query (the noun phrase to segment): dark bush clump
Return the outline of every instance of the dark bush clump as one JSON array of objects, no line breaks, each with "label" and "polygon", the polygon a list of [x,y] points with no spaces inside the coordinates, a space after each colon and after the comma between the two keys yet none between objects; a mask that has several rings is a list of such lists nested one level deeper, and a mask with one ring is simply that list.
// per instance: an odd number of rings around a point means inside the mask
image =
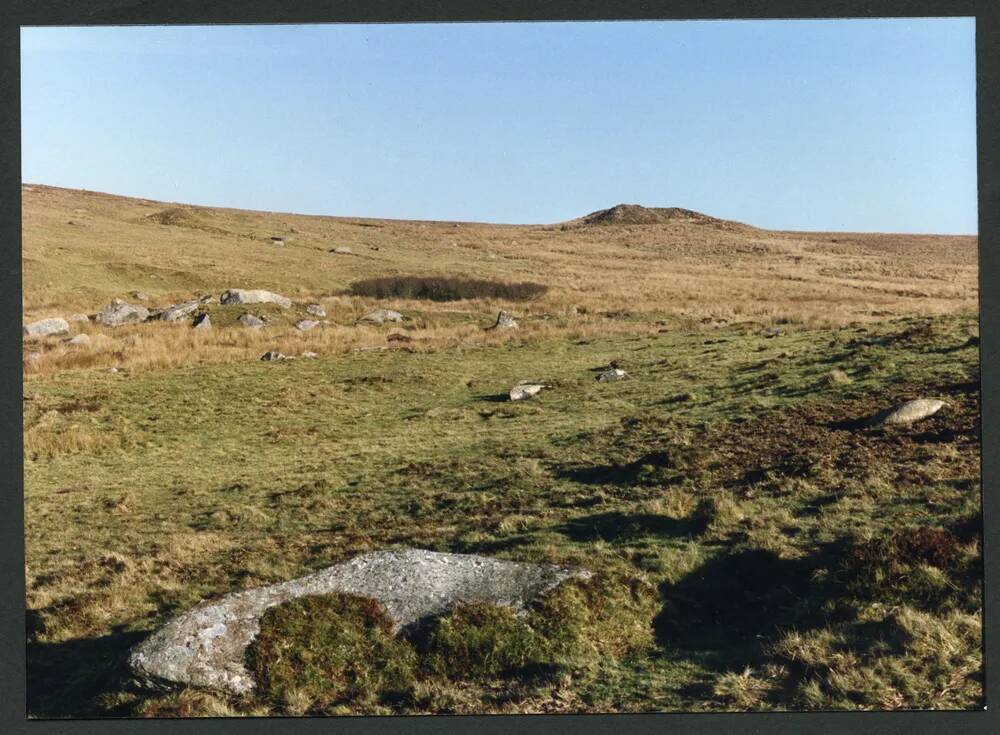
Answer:
[{"label": "dark bush clump", "polygon": [[442,302],[466,299],[483,298],[500,299],[510,301],[522,301],[534,298],[546,292],[548,286],[530,282],[507,283],[507,282],[449,277],[403,276],[395,276],[363,280],[351,284],[349,291],[350,295],[380,298],[392,298],[426,300]]}]

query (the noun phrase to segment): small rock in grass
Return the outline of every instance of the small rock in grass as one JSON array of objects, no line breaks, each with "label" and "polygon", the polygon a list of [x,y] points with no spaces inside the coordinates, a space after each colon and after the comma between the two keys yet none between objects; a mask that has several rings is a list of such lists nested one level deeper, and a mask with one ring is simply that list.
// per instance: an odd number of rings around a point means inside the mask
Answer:
[{"label": "small rock in grass", "polygon": [[623,380],[627,377],[627,373],[623,370],[619,368],[613,368],[606,371],[597,376],[597,380],[600,382],[611,382]]},{"label": "small rock in grass", "polygon": [[318,353],[310,351],[307,351],[302,353],[301,357],[306,358],[314,359],[318,357]]},{"label": "small rock in grass", "polygon": [[309,304],[306,308],[306,312],[311,315],[321,318],[325,318],[326,314],[325,309],[319,304]]},{"label": "small rock in grass", "polygon": [[519,327],[519,323],[517,321],[512,315],[505,311],[500,311],[494,324],[486,329],[515,329]]},{"label": "small rock in grass", "polygon": [[536,395],[547,385],[530,381],[522,381],[517,384],[510,390],[509,395],[510,400],[515,401],[527,399]]},{"label": "small rock in grass", "polygon": [[260,359],[262,361],[280,361],[288,359],[285,355],[277,351],[268,351],[263,354]]},{"label": "small rock in grass", "polygon": [[66,342],[69,346],[78,347],[88,347],[91,343],[90,337],[86,334],[78,334]]},{"label": "small rock in grass", "polygon": [[123,325],[144,322],[149,316],[149,310],[141,306],[130,305],[122,300],[116,298],[96,315],[96,321],[106,326],[115,327]]},{"label": "small rock in grass", "polygon": [[852,382],[852,380],[848,374],[843,370],[839,368],[835,368],[827,373],[825,377],[827,383],[831,385],[840,384],[847,384]]},{"label": "small rock in grass", "polygon": [[933,415],[946,405],[944,401],[933,399],[914,399],[900,404],[875,416],[869,421],[869,425],[906,425]]},{"label": "small rock in grass", "polygon": [[300,331],[307,331],[312,329],[318,325],[320,321],[312,320],[301,320],[295,324],[295,328]]},{"label": "small rock in grass", "polygon": [[73,315],[69,317],[69,322],[89,322],[90,318],[87,314],[79,313]]},{"label": "small rock in grass", "polygon": [[194,329],[200,329],[204,330],[212,327],[210,316],[206,313],[202,313],[195,317],[192,325]]},{"label": "small rock in grass", "polygon": [[392,333],[387,336],[387,341],[392,342],[398,342],[407,343],[412,342],[412,338],[408,335],[401,333]]},{"label": "small rock in grass", "polygon": [[284,308],[290,308],[292,304],[291,300],[284,296],[265,290],[255,290],[229,289],[221,294],[220,299],[220,303],[224,305],[229,304],[241,304],[274,303]]},{"label": "small rock in grass", "polygon": [[397,323],[403,320],[402,314],[396,311],[382,308],[379,308],[367,313],[358,320],[359,323],[367,323],[382,324],[385,322],[392,322]]},{"label": "small rock in grass", "polygon": [[337,247],[328,251],[332,254],[352,254],[352,250],[350,247],[343,246]]},{"label": "small rock in grass", "polygon": [[67,321],[58,317],[39,320],[28,324],[23,324],[23,336],[27,339],[38,339],[49,336],[68,336],[70,331],[69,325]]},{"label": "small rock in grass", "polygon": [[237,321],[245,327],[256,329],[264,328],[265,323],[260,317],[247,313],[240,316]]}]

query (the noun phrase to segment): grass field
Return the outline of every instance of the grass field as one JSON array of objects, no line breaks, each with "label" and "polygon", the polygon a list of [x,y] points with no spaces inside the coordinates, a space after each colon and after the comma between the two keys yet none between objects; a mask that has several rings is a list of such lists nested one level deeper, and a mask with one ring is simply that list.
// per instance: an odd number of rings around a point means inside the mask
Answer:
[{"label": "grass field", "polygon": [[[241,308],[211,305],[212,331],[150,323],[113,329],[86,324],[94,345],[85,351],[59,342],[25,343],[24,429],[29,708],[31,716],[484,712],[612,712],[668,710],[970,708],[982,705],[978,343],[976,238],[770,232],[738,224],[679,220],[661,224],[514,226],[360,220],[204,209],[35,186],[24,194],[24,320],[95,310],[138,289],[157,307],[231,287],[267,288],[293,298],[293,309],[265,308],[272,321],[260,332],[232,325]],[[382,641],[381,647],[423,673],[334,692],[312,680],[274,681],[250,698],[232,698],[196,690],[148,694],[125,685],[120,664],[130,645],[202,599],[298,576],[371,549],[405,546],[583,566],[599,573],[611,599],[586,626],[571,603],[553,604],[554,621],[576,636],[558,666],[526,668],[530,655],[503,658],[515,641],[531,654],[533,632],[489,611],[446,619],[430,642]],[[352,295],[355,281],[390,276],[450,276],[543,284],[546,292],[524,301],[483,298],[442,301]],[[937,415],[908,427],[866,428],[859,421],[901,400],[927,396],[948,402]],[[355,320],[375,305],[398,309],[410,318],[400,325],[360,326]],[[291,327],[311,301],[324,304],[329,322],[302,334]],[[520,379],[540,379],[550,386],[530,401],[511,403],[505,393]],[[501,307],[519,316],[521,329],[484,331]],[[598,383],[598,370],[614,361],[629,373],[627,381]],[[268,349],[320,357],[272,363],[256,359]]]}]

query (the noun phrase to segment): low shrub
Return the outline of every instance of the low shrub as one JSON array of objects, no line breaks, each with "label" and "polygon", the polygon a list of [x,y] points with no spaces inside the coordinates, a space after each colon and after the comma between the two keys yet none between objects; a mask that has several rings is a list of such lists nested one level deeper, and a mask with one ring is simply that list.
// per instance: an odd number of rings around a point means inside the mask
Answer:
[{"label": "low shrub", "polygon": [[547,285],[529,282],[512,283],[488,280],[451,277],[415,276],[393,276],[363,280],[351,284],[348,294],[376,298],[391,298],[425,300],[441,302],[480,298],[500,299],[510,301],[525,301],[541,295],[547,291]]}]

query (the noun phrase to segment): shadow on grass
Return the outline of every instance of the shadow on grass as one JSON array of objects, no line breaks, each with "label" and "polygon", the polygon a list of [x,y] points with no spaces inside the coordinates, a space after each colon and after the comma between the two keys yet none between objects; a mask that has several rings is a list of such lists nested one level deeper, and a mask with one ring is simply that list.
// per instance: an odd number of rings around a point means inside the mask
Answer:
[{"label": "shadow on grass", "polygon": [[618,512],[610,512],[571,520],[555,529],[575,541],[580,542],[628,540],[650,536],[669,537],[680,537],[696,535],[704,530],[704,522],[700,520],[677,520],[665,516],[652,514],[626,514]]},{"label": "shadow on grass", "polygon": [[761,663],[764,656],[764,646],[773,641],[785,630],[812,627],[822,621],[821,608],[837,593],[832,585],[816,581],[813,576],[816,569],[828,566],[839,552],[831,545],[813,555],[802,559],[783,559],[768,551],[756,549],[715,557],[674,584],[664,583],[660,589],[663,607],[652,623],[660,646],[680,652],[717,670],[724,670]]},{"label": "shadow on grass", "polygon": [[[90,638],[84,638],[55,643],[27,642],[27,707],[29,716],[35,718],[56,718],[105,716],[118,714],[104,709],[97,699],[102,692],[116,689],[123,675],[127,654],[131,647],[147,636],[148,632],[127,632],[120,625],[107,635]],[[29,636],[33,619],[37,619],[36,611],[28,611]]]},{"label": "shadow on grass", "polygon": [[613,464],[571,467],[558,471],[557,477],[583,484],[613,484],[620,485],[653,484],[669,484],[682,481],[687,473],[698,462],[697,452],[688,447],[650,452],[633,461],[619,464]]}]

